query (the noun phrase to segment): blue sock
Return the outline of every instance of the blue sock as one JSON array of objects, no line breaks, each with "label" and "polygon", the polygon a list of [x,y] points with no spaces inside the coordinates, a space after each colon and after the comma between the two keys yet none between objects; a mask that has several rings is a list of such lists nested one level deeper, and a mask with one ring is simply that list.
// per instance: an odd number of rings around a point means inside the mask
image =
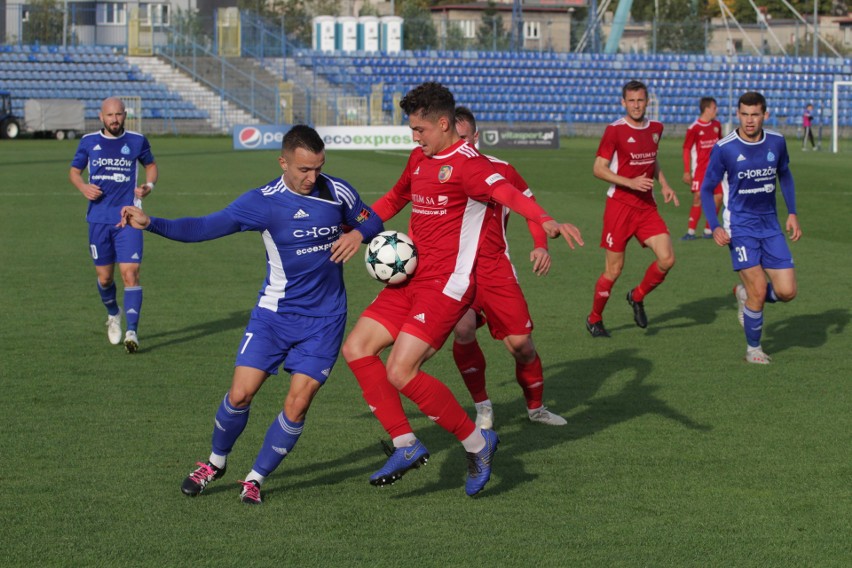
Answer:
[{"label": "blue sock", "polygon": [[746,307],[744,310],[744,326],[745,334],[748,346],[754,348],[760,347],[763,323],[763,310],[756,312],[751,310]]},{"label": "blue sock", "polygon": [[116,301],[116,289],[115,282],[111,283],[109,287],[105,288],[101,286],[100,282],[96,280],[99,293],[108,312],[108,314],[113,316],[119,314],[119,308]]},{"label": "blue sock", "polygon": [[136,286],[134,287],[126,287],[124,291],[124,306],[128,331],[137,331],[143,297],[142,286]]},{"label": "blue sock", "polygon": [[776,303],[778,300],[776,293],[775,295],[774,289],[771,282],[768,282],[767,285],[766,298],[766,302],[771,303]]},{"label": "blue sock", "polygon": [[282,411],[271,424],[267,432],[261,449],[253,466],[253,470],[259,473],[265,477],[272,473],[280,464],[287,454],[293,450],[303,430],[304,422],[295,423],[288,420]]},{"label": "blue sock", "polygon": [[239,408],[232,407],[229,402],[227,392],[216,414],[214,428],[212,438],[212,449],[213,453],[223,456],[227,456],[231,451],[234,444],[245,428],[248,422],[249,416],[250,406]]}]

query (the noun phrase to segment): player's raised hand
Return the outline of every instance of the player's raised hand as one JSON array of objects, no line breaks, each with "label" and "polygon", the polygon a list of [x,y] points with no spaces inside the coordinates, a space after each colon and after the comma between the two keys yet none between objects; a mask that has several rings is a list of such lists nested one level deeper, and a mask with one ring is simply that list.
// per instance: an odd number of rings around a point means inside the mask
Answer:
[{"label": "player's raised hand", "polygon": [[667,184],[663,183],[661,187],[661,192],[664,198],[664,202],[667,203],[673,201],[675,206],[678,207],[679,205],[679,201],[676,194],[672,188]]},{"label": "player's raised hand", "polygon": [[786,223],[786,229],[789,235],[789,237],[793,242],[797,241],[801,238],[802,234],[797,218],[797,215],[793,214],[789,214]]},{"label": "player's raised hand", "polygon": [[336,263],[345,262],[352,258],[359,248],[364,237],[360,231],[355,229],[344,234],[333,243],[331,247],[331,260]]},{"label": "player's raised hand", "polygon": [[121,219],[117,226],[124,227],[129,225],[130,226],[137,229],[146,229],[150,223],[150,217],[145,214],[140,208],[133,206],[126,206],[122,208],[120,213]]},{"label": "player's raised hand", "polygon": [[719,226],[714,230],[712,234],[713,238],[717,245],[722,246],[727,246],[730,242],[730,237],[727,232],[723,227]]},{"label": "player's raised hand", "polygon": [[530,260],[533,264],[533,272],[539,276],[544,276],[548,273],[551,266],[551,257],[546,248],[538,247],[531,251]]}]

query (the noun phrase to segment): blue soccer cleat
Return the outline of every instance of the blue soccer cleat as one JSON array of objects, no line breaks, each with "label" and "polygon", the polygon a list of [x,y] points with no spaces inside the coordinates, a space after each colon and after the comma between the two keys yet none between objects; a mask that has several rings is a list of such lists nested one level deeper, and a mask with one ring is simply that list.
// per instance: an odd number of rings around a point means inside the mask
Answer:
[{"label": "blue soccer cleat", "polygon": [[392,449],[383,441],[384,448],[389,457],[385,465],[370,477],[370,484],[377,486],[383,486],[392,484],[398,480],[408,471],[419,467],[426,464],[430,456],[429,452],[418,439],[413,446]]},{"label": "blue soccer cleat", "polygon": [[498,448],[499,440],[497,433],[492,430],[485,430],[481,430],[482,435],[485,439],[485,447],[478,453],[467,452],[468,466],[468,478],[465,485],[465,490],[468,496],[473,496],[480,492],[485,486],[489,480],[491,475],[491,471],[492,459]]}]

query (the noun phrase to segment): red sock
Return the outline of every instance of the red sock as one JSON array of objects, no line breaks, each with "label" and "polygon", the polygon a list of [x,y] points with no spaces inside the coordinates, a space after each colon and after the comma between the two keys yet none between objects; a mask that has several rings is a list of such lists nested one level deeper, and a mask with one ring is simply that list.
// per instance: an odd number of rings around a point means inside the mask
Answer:
[{"label": "red sock", "polygon": [[656,261],[654,261],[648,268],[643,279],[637,287],[633,289],[633,300],[637,302],[642,302],[647,294],[648,294],[665,280],[667,273],[660,270]]},{"label": "red sock", "polygon": [[387,379],[386,369],[379,356],[369,356],[347,363],[359,383],[363,396],[374,415],[380,422],[385,430],[392,438],[413,432],[405,414],[398,391]]},{"label": "red sock", "polygon": [[465,344],[453,342],[453,357],[465,384],[472,397],[474,402],[478,403],[488,399],[486,388],[485,372],[486,364],[484,355],[478,343],[474,340],[473,342]]},{"label": "red sock", "polygon": [[610,292],[614,284],[614,281],[608,279],[602,274],[596,282],[592,311],[588,318],[591,323],[595,323],[602,320],[602,313],[610,296]]},{"label": "red sock", "polygon": [[688,222],[688,228],[695,232],[697,225],[702,213],[702,208],[701,204],[696,206],[692,206],[690,210]]},{"label": "red sock", "polygon": [[531,410],[543,406],[543,371],[541,361],[537,353],[535,359],[531,362],[527,364],[516,362],[516,380],[523,390],[526,401],[527,408]]},{"label": "red sock", "polygon": [[476,426],[455,398],[449,388],[437,379],[421,371],[400,391],[417,405],[421,411],[443,428],[454,435],[460,441],[464,440],[474,432]]}]

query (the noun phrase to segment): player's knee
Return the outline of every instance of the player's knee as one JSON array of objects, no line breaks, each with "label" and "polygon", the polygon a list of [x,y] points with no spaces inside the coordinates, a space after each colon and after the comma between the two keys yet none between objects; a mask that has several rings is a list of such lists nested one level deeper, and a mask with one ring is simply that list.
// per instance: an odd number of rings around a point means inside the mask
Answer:
[{"label": "player's knee", "polygon": [[311,399],[306,397],[298,396],[289,396],[285,399],[284,412],[288,420],[292,422],[302,422],[305,418],[311,403]]},{"label": "player's knee", "polygon": [[784,302],[790,302],[796,297],[797,293],[797,288],[795,284],[791,286],[793,287],[779,289],[776,286],[775,291],[775,295],[779,301]]},{"label": "player's knee", "polygon": [[517,362],[524,364],[532,362],[535,359],[536,353],[535,347],[529,335],[525,336],[514,336],[507,338],[506,345],[509,351]]},{"label": "player's knee", "polygon": [[470,325],[464,321],[460,321],[454,329],[454,338],[456,342],[463,344],[469,344],[476,340],[476,325]]},{"label": "player's knee", "polygon": [[114,281],[114,278],[110,277],[108,278],[98,278],[99,285],[103,288],[107,288],[113,285]]},{"label": "player's knee", "polygon": [[418,370],[417,368],[412,368],[408,363],[402,363],[389,359],[386,366],[388,380],[396,389],[400,390],[417,374]]},{"label": "player's knee", "polygon": [[232,387],[230,391],[229,390],[228,401],[232,408],[243,408],[250,405],[254,394],[242,389]]},{"label": "player's knee", "polygon": [[354,334],[350,334],[345,341],[342,347],[341,352],[345,360],[349,362],[375,354],[371,352],[367,343],[362,337]]},{"label": "player's knee", "polygon": [[672,269],[675,264],[675,257],[673,252],[662,256],[658,260],[658,266],[661,271],[666,272]]}]

